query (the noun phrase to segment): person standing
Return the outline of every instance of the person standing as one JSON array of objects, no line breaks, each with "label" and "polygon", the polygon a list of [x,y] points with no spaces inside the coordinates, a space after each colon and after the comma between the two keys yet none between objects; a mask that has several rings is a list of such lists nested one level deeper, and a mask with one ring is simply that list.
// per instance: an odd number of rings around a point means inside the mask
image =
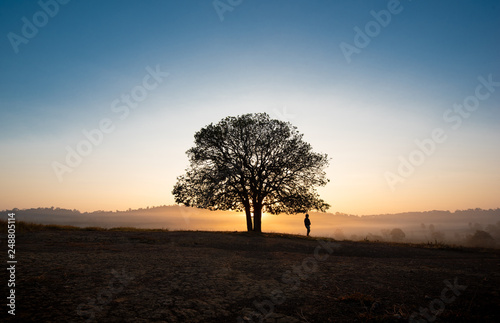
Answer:
[{"label": "person standing", "polygon": [[309,219],[309,214],[306,214],[305,217],[304,222],[305,226],[307,229],[307,236],[309,236],[310,231],[311,221]]}]

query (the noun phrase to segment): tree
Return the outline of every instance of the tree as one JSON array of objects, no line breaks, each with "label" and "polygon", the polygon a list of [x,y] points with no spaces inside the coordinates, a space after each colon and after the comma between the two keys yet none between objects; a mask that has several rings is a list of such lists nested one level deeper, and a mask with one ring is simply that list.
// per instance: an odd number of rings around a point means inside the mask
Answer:
[{"label": "tree", "polygon": [[402,241],[405,237],[406,236],[404,232],[399,228],[394,228],[390,233],[391,236],[393,241]]},{"label": "tree", "polygon": [[230,210],[245,211],[246,215],[247,230],[261,232],[261,220],[263,212],[274,214],[283,213],[288,214],[306,212],[310,210],[326,211],[330,207],[318,195],[315,187],[326,185],[329,180],[325,177],[324,168],[328,166],[328,158],[326,154],[313,153],[311,145],[302,140],[303,135],[298,133],[297,129],[288,122],[272,119],[265,112],[225,118],[216,124],[210,124],[195,134],[195,146],[186,152],[190,160],[190,165],[185,174],[177,178],[177,182],[172,192],[177,203],[212,210]]},{"label": "tree", "polygon": [[480,247],[493,248],[497,245],[495,240],[488,232],[480,230],[476,230],[474,234],[472,235],[467,236],[466,240],[466,244],[469,246],[476,247]]}]

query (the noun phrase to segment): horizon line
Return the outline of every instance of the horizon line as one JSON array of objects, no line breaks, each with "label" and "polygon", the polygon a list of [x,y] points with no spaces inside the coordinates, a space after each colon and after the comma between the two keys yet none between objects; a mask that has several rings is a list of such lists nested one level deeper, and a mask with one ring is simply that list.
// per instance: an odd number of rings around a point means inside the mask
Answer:
[{"label": "horizon line", "polygon": [[[232,212],[239,213],[243,211],[231,210],[211,210],[203,208],[192,207],[178,204],[168,205],[150,206],[134,209],[130,208],[127,210],[105,210],[83,211],[76,209],[72,209],[52,206],[50,207],[35,207],[19,209],[21,208],[4,209],[0,212],[4,213],[39,209],[52,210],[64,210],[74,212],[76,211],[81,214],[104,213],[121,213],[150,210],[155,208],[176,207],[180,207],[189,208],[195,210],[206,211],[211,212],[215,211],[224,212]],[[367,216],[390,215],[395,215],[411,213],[445,212],[452,213],[467,211],[495,211],[500,210],[500,207],[484,209],[475,207],[475,208],[448,210],[437,210],[437,209],[422,211],[408,211],[392,213],[364,214],[363,215],[346,213],[336,211],[335,213],[331,212],[322,212],[317,210],[313,211],[293,213],[294,214],[300,214],[311,213],[354,216],[361,217]],[[275,214],[278,215],[286,215],[286,213]],[[263,213],[270,214],[265,212]]]}]

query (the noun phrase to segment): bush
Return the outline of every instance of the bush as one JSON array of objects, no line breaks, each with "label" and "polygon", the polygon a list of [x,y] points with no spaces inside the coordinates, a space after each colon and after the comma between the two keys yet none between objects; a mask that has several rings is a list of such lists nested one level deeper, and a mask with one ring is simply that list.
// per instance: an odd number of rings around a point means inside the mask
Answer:
[{"label": "bush", "polygon": [[494,238],[487,232],[482,230],[476,230],[476,231],[473,235],[469,235],[466,239],[466,242],[467,246],[474,247],[478,247],[493,248],[496,246],[496,242]]}]

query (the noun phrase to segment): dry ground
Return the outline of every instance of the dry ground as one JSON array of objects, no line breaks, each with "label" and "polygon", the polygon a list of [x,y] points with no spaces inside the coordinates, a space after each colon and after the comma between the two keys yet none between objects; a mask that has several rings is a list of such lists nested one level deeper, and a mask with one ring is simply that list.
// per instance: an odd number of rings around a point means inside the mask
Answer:
[{"label": "dry ground", "polygon": [[[500,253],[494,250],[450,249],[437,249],[381,243],[344,241],[327,243],[311,238],[274,234],[198,232],[123,232],[101,231],[37,231],[18,234],[16,240],[16,321],[79,322],[89,321],[106,322],[257,322],[262,319],[267,322],[404,322],[421,309],[428,319],[416,313],[411,321],[426,322],[435,318],[437,322],[500,322]],[[0,276],[6,300],[7,271],[3,270]],[[6,255],[6,241],[2,238],[2,253]],[[3,305],[4,314],[9,309]]]}]

